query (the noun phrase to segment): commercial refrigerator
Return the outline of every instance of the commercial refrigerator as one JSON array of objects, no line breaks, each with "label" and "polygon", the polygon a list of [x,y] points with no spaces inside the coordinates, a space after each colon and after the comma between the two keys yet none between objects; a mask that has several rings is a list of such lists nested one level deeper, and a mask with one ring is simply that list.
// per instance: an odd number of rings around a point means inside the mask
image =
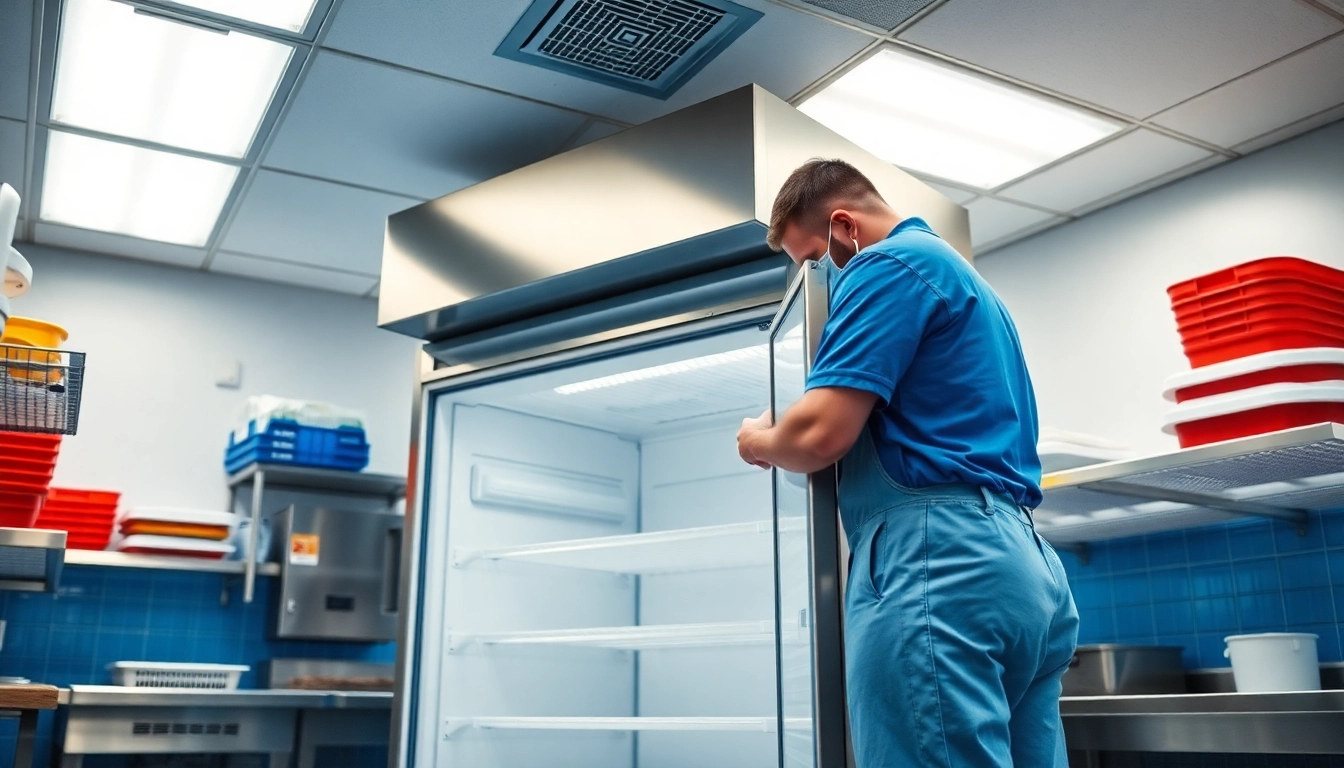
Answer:
[{"label": "commercial refrigerator", "polygon": [[[827,312],[827,271],[813,264],[799,270],[763,247],[763,218],[786,172],[816,153],[845,157],[864,169],[898,208],[941,221],[967,254],[964,211],[905,174],[858,150],[754,86],[389,218],[380,322],[428,340],[416,399],[416,436],[403,559],[403,596],[391,765],[418,768],[843,768],[848,758],[844,702],[841,599],[844,559],[833,469],[807,477],[749,467],[736,454],[735,434],[742,420],[797,400]],[[647,233],[623,232],[625,255],[604,255],[589,231],[562,213],[576,201],[619,222],[622,215],[692,219],[673,226],[649,222],[662,241],[633,242]],[[550,229],[533,254],[477,218],[491,196]],[[737,188],[752,199],[730,211],[740,223],[713,218],[735,203],[723,190]],[[745,161],[721,144],[744,135]],[[543,256],[559,263],[544,274],[535,273]],[[624,170],[615,178],[600,170],[611,161]],[[736,161],[746,181],[724,170]]]}]

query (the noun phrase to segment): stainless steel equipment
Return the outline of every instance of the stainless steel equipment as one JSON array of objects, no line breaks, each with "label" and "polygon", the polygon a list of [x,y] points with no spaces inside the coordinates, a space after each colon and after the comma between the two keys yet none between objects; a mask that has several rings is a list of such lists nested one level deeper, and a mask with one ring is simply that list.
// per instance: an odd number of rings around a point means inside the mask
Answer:
[{"label": "stainless steel equipment", "polygon": [[[720,270],[741,285],[724,287],[703,308],[761,294],[749,277],[783,262],[763,245],[774,195],[793,168],[816,156],[843,158],[863,170],[903,216],[921,216],[968,259],[971,253],[967,213],[930,187],[844,139],[757,86],[748,86],[391,216],[386,229],[379,308],[380,326],[428,340],[457,339],[486,330],[493,336],[500,324],[556,313],[653,288],[665,295],[670,283]],[[611,329],[666,316],[666,307],[649,306],[612,319]],[[439,352],[457,360],[479,357],[480,351]],[[526,226],[503,226],[503,213]]]},{"label": "stainless steel equipment", "polygon": [[1108,644],[1079,646],[1063,679],[1063,695],[1068,696],[1096,696],[1183,693],[1187,688],[1181,658],[1183,649],[1179,647]]},{"label": "stainless steel equipment", "polygon": [[[354,709],[306,708],[301,711],[296,750],[298,768],[317,768],[319,750],[349,747],[388,747],[390,732],[390,713],[388,707],[375,709],[361,708]],[[273,659],[269,662],[268,687],[275,689],[328,690],[339,691],[381,689],[386,688],[385,696],[390,699],[393,669],[391,665],[344,661],[296,659]]]},{"label": "stainless steel equipment", "polygon": [[63,567],[67,534],[63,531],[52,531],[32,529],[0,528],[0,590],[47,592],[56,592]]},{"label": "stainless steel equipment", "polygon": [[390,704],[390,694],[369,692],[245,690],[230,691],[194,691],[75,685],[61,694],[65,720],[61,768],[81,768],[85,754],[268,754],[270,768],[289,768],[301,714],[334,710],[349,720],[355,711],[366,713],[362,720],[377,723]]},{"label": "stainless steel equipment", "polygon": [[402,526],[403,516],[393,513],[291,506],[273,518],[273,549],[281,564],[281,584],[276,596],[273,635],[279,638],[380,642],[396,639]]},{"label": "stainless steel equipment", "polygon": [[[850,144],[758,88],[746,88],[389,218],[379,323],[429,341],[415,404],[417,438],[408,500],[392,764],[406,768],[512,768],[541,764],[612,768],[640,765],[695,765],[701,768],[842,768],[848,762],[839,609],[843,555],[832,473],[773,477],[739,462],[732,437],[742,417],[786,406],[802,392],[813,346],[827,315],[825,276],[811,264],[788,286],[784,259],[763,247],[769,206],[789,171],[813,156],[842,157],[864,169],[900,214],[923,217],[969,258],[967,213],[922,183]],[[499,210],[529,225],[501,230]]]}]

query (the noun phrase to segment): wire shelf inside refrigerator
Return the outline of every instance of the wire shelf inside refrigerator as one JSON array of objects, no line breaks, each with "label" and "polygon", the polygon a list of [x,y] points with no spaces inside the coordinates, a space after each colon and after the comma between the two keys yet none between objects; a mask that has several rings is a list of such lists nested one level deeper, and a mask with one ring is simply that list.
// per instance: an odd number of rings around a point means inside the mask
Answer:
[{"label": "wire shelf inside refrigerator", "polygon": [[[464,567],[478,561],[503,561],[532,563],[626,574],[651,574],[752,566],[772,564],[774,555],[773,535],[774,527],[770,520],[644,533],[560,541],[484,550],[457,550],[454,554],[454,565]],[[783,532],[804,532],[806,523],[804,518],[783,518],[780,525]]]},{"label": "wire shelf inside refrigerator", "polygon": [[71,435],[76,433],[82,397],[85,357],[83,353],[11,344],[0,344],[0,431]]},{"label": "wire shelf inside refrigerator", "polygon": [[[777,731],[777,719],[773,717],[507,717],[509,716],[447,718],[445,722],[445,738],[452,738],[469,728],[488,730],[548,730],[637,732],[642,731],[680,731],[701,732],[714,731],[771,733]],[[786,730],[795,727],[793,723],[785,721]]]},{"label": "wire shelf inside refrigerator", "polygon": [[[776,641],[774,621],[744,621],[735,622],[543,630],[454,635],[454,646],[459,647],[471,643],[492,646],[514,645],[581,646],[629,651],[687,648],[770,645]],[[805,639],[798,625],[785,627],[784,643],[795,644]]]}]

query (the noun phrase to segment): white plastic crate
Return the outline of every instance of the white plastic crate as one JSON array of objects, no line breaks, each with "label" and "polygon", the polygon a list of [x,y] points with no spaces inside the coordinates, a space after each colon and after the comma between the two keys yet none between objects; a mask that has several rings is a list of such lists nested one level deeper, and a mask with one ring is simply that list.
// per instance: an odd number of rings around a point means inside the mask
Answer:
[{"label": "white plastic crate", "polygon": [[241,665],[176,663],[142,662],[130,662],[124,661],[111,663],[107,668],[112,674],[113,684],[119,686],[211,690],[237,690],[241,675],[250,670],[250,666]]}]

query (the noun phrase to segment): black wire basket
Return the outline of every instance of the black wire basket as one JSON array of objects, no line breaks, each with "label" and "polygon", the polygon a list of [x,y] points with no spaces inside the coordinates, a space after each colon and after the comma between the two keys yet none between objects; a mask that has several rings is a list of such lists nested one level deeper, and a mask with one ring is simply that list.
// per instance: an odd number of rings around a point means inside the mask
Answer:
[{"label": "black wire basket", "polygon": [[84,353],[11,344],[0,344],[0,431],[71,435],[77,431],[81,400],[85,359]]}]

